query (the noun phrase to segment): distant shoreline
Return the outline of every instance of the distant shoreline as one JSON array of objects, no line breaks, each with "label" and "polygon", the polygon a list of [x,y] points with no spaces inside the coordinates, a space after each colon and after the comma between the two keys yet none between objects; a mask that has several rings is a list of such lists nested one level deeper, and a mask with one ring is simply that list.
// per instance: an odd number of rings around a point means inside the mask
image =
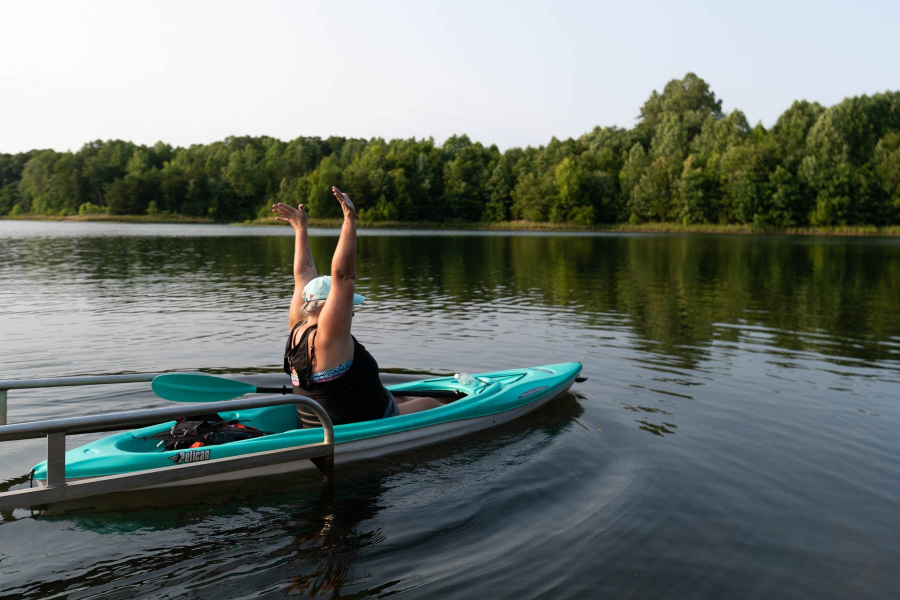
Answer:
[{"label": "distant shoreline", "polygon": [[[714,234],[829,236],[842,237],[900,237],[900,226],[840,226],[756,229],[748,225],[724,224],[720,225],[710,224],[646,223],[635,225],[625,223],[595,226],[584,226],[575,224],[519,221],[491,223],[378,221],[372,222],[362,222],[359,226],[366,229],[447,230],[510,231],[608,232],[649,233],[691,233]],[[108,222],[169,224],[212,224],[236,226],[288,226],[271,218],[238,222],[216,221],[209,218],[178,215],[76,215],[61,217],[42,215],[18,215],[14,216],[0,216],[0,220],[9,221]],[[321,219],[309,218],[310,227],[339,228],[341,219]]]}]

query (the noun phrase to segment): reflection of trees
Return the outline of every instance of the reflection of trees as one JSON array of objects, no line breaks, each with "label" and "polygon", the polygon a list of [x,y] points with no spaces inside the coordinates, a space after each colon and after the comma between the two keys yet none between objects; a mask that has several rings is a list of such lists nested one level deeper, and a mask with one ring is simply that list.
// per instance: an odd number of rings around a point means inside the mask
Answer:
[{"label": "reflection of trees", "polygon": [[900,267],[895,259],[900,247],[890,242],[708,236],[632,236],[576,237],[556,236],[410,237],[392,238],[380,236],[361,239],[361,267],[373,297],[400,296],[409,299],[449,297],[462,304],[505,299],[545,310],[571,310],[594,326],[606,312],[626,315],[640,340],[665,353],[691,361],[701,358],[713,340],[740,340],[740,329],[717,327],[720,323],[764,328],[778,347],[819,351],[829,354],[874,360],[893,357],[895,352],[882,343],[900,334],[900,323],[893,303],[900,292]]},{"label": "reflection of trees", "polygon": [[[380,301],[417,301],[424,309],[438,312],[470,310],[490,301],[550,314],[563,310],[592,327],[601,327],[609,315],[625,316],[640,343],[688,362],[699,360],[714,340],[736,341],[742,338],[741,327],[762,327],[776,347],[794,350],[808,349],[847,357],[876,360],[896,357],[896,349],[882,343],[900,335],[896,301],[900,294],[900,246],[890,241],[710,236],[403,236],[363,236],[359,243],[359,285],[367,296]],[[109,294],[109,287],[157,286],[156,294],[206,294],[211,287],[225,288],[235,296],[289,298],[292,240],[287,236],[235,237],[143,237],[33,238],[11,241],[0,256],[32,280],[78,283],[80,295]],[[337,238],[332,235],[310,238],[320,272],[327,272]],[[244,309],[238,300],[230,308]]]}]

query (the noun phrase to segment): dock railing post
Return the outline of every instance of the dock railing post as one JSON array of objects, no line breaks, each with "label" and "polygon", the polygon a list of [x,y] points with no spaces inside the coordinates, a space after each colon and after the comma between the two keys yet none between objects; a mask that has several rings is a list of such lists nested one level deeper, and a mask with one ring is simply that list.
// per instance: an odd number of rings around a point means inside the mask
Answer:
[{"label": "dock railing post", "polygon": [[48,433],[47,438],[47,487],[56,487],[66,485],[65,460],[65,448],[66,436],[65,432],[58,432],[54,433]]},{"label": "dock railing post", "polygon": [[8,389],[0,389],[0,426],[7,424],[7,413]]}]

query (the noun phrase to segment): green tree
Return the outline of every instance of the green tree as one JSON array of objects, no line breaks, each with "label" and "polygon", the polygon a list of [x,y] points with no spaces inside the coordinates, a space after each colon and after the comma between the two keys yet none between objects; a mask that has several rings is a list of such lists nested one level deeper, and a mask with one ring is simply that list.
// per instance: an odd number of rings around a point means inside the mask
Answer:
[{"label": "green tree", "polygon": [[511,194],[513,202],[511,209],[511,214],[514,219],[539,222],[548,220],[550,205],[549,200],[556,194],[552,178],[545,176],[538,176],[530,172],[521,174]]},{"label": "green tree", "polygon": [[149,205],[150,199],[145,192],[141,177],[129,174],[106,185],[104,189],[104,196],[111,215],[143,214]]},{"label": "green tree", "polygon": [[485,185],[493,168],[492,161],[495,157],[491,149],[484,148],[480,143],[465,144],[455,140],[451,145],[448,140],[445,149],[449,147],[455,157],[444,164],[444,186],[443,203],[445,207],[445,218],[470,222],[475,222],[481,220],[482,211],[488,197]]},{"label": "green tree", "polygon": [[770,223],[770,208],[768,195],[764,186],[768,180],[763,149],[752,141],[729,146],[719,161],[721,176],[721,188],[724,195],[721,206],[730,213],[730,219],[739,223],[765,225]]},{"label": "green tree", "polygon": [[888,133],[880,140],[875,149],[873,159],[874,172],[878,183],[884,191],[886,198],[886,204],[885,211],[888,215],[887,222],[894,223],[900,222],[900,131]]},{"label": "green tree", "polygon": [[806,101],[795,101],[790,108],[781,115],[770,132],[781,164],[785,169],[794,174],[807,153],[807,138],[810,130],[825,109],[817,103],[810,103]]},{"label": "green tree", "polygon": [[678,116],[689,140],[700,133],[701,128],[707,117],[722,118],[721,101],[717,99],[707,83],[693,73],[689,73],[682,79],[669,81],[661,94],[654,90],[641,109],[639,127],[649,131],[651,135],[660,126],[667,115],[674,115]]},{"label": "green tree", "polygon": [[341,187],[341,176],[342,172],[335,158],[330,155],[324,158],[319,165],[308,177],[308,198],[306,203],[312,215],[321,218],[339,218],[341,214],[341,209],[333,194],[332,186]]},{"label": "green tree", "polygon": [[75,214],[80,204],[86,200],[83,195],[83,187],[81,179],[81,161],[70,153],[58,153],[47,149],[37,154],[28,161],[23,170],[20,191],[25,201],[34,212],[45,214]]},{"label": "green tree", "polygon": [[13,207],[22,205],[22,197],[19,191],[19,184],[16,182],[11,182],[0,188],[0,215],[8,215],[13,209]]},{"label": "green tree", "polygon": [[771,193],[771,206],[769,220],[774,226],[787,227],[799,226],[807,224],[812,207],[810,200],[809,188],[795,175],[781,165],[777,165],[774,172],[770,173],[768,188]]},{"label": "green tree", "polygon": [[498,161],[486,183],[486,187],[489,197],[482,216],[485,221],[492,222],[501,222],[509,219],[512,202],[513,172],[508,159],[505,154]]},{"label": "green tree", "polygon": [[678,184],[678,215],[682,223],[686,224],[701,223],[713,223],[717,221],[718,217],[719,202],[721,195],[717,179],[702,165],[695,165],[696,155],[691,155],[684,163],[684,168]]},{"label": "green tree", "polygon": [[633,208],[634,191],[650,164],[650,160],[641,143],[635,143],[629,151],[627,157],[619,174],[620,188],[624,197],[624,202],[628,207],[632,222],[640,222],[645,220],[650,211],[645,209],[639,205],[636,212]]},{"label": "green tree", "polygon": [[663,222],[677,216],[676,206],[673,201],[673,192],[677,183],[672,177],[672,167],[665,157],[660,157],[651,163],[633,190],[629,202],[631,214],[630,222],[635,223],[650,221]]},{"label": "green tree", "polygon": [[567,157],[555,168],[555,185],[557,193],[550,209],[549,219],[553,222],[563,222],[570,221],[585,225],[593,225],[596,218],[596,212],[592,203],[591,192],[593,174],[580,158],[573,158]]}]

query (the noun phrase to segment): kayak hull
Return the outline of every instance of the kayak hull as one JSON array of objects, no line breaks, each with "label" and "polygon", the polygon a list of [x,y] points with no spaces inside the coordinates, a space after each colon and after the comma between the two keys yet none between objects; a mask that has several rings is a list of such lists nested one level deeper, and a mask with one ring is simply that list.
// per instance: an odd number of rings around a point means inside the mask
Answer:
[{"label": "kayak hull", "polygon": [[[388,387],[393,390],[442,389],[462,391],[466,397],[436,409],[375,421],[335,426],[334,463],[342,465],[411,450],[490,428],[513,420],[538,409],[567,391],[581,372],[580,362],[552,365],[476,375],[473,385],[462,385],[452,378],[436,378]],[[177,451],[162,451],[156,448],[157,441],[145,439],[152,434],[170,429],[172,422],[102,438],[66,453],[66,476],[68,482],[124,473],[134,473],[172,465]],[[322,441],[322,429],[290,429],[256,439],[208,447],[210,459],[225,458],[294,447]],[[138,488],[143,490],[191,486],[302,473],[316,469],[309,459],[289,462]],[[279,419],[284,423],[297,423],[293,406],[280,406],[241,413],[220,413],[226,420],[239,419],[264,430],[278,431]],[[34,480],[40,486],[46,486],[46,465],[42,463],[34,468]],[[197,404],[197,412],[202,412],[202,404]]]}]

